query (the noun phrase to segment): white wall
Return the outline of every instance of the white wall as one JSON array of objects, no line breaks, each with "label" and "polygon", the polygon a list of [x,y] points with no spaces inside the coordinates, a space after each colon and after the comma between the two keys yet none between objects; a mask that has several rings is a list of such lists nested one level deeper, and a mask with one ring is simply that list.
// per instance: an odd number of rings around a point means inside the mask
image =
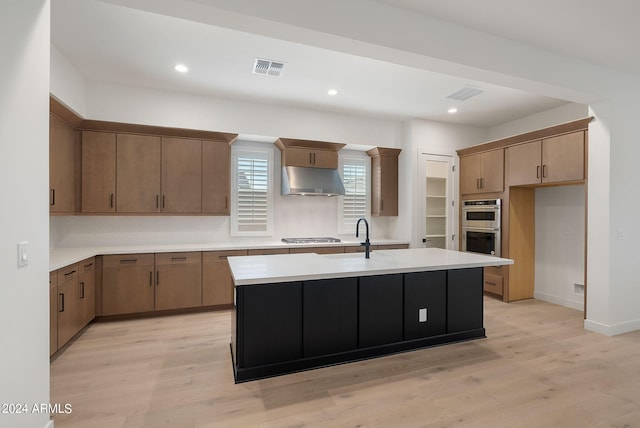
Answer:
[{"label": "white wall", "polygon": [[543,300],[580,310],[584,309],[584,293],[575,293],[574,284],[584,285],[585,213],[585,185],[574,185],[536,189],[535,223],[535,280],[534,297]]},{"label": "white wall", "polygon": [[73,110],[80,116],[85,117],[86,113],[85,92],[86,94],[86,79],[64,56],[52,43],[50,49],[50,90],[57,98],[68,106],[73,106]]},{"label": "white wall", "polygon": [[502,124],[488,129],[488,141],[496,140],[564,123],[588,117],[588,106],[584,104],[572,103],[568,103],[558,107]]},{"label": "white wall", "polygon": [[[3,61],[0,74],[0,180],[3,184],[2,197],[4,207],[0,224],[0,271],[3,279],[0,283],[0,333],[2,348],[0,354],[0,403],[29,403],[28,414],[0,414],[0,427],[45,427],[49,420],[49,414],[30,413],[33,404],[49,403],[49,305],[48,282],[48,140],[49,36],[50,4],[48,0],[11,0],[0,5],[0,49]],[[18,241],[29,241],[29,265],[17,268],[17,245]]]}]

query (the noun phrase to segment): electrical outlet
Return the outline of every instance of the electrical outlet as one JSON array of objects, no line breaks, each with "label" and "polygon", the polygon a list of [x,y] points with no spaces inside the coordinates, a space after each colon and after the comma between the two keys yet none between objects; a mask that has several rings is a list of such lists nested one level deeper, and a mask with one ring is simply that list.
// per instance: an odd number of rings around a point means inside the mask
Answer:
[{"label": "electrical outlet", "polygon": [[620,228],[617,228],[617,239],[619,240],[623,240],[624,238],[624,229]]},{"label": "electrical outlet", "polygon": [[22,242],[18,242],[18,266],[20,267],[27,266],[28,264],[28,252],[27,254],[28,246],[28,242],[24,241]]}]

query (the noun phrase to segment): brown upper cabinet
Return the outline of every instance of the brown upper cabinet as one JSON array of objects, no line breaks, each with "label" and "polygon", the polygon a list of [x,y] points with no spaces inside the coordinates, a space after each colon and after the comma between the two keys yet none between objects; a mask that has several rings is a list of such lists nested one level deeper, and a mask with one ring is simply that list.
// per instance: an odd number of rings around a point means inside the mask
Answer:
[{"label": "brown upper cabinet", "polygon": [[78,133],[73,127],[54,115],[50,115],[49,158],[50,165],[49,178],[50,185],[49,204],[51,213],[74,213],[79,211],[78,203],[80,183],[79,173],[80,157],[80,142]]},{"label": "brown upper cabinet", "polygon": [[225,141],[220,141],[202,140],[202,212],[211,215],[230,215],[230,166],[231,162],[230,157],[231,149],[229,143]]},{"label": "brown upper cabinet", "polygon": [[339,144],[319,141],[284,138],[280,138],[274,143],[282,151],[282,166],[291,166],[321,168],[338,169],[338,151],[344,147],[344,144]]},{"label": "brown upper cabinet", "polygon": [[82,131],[82,213],[112,213],[116,211],[115,197],[116,193],[116,133]]},{"label": "brown upper cabinet", "polygon": [[507,178],[510,186],[531,185],[547,183],[555,183],[577,181],[584,180],[585,142],[585,131],[578,131],[509,147],[506,149],[507,163]]},{"label": "brown upper cabinet", "polygon": [[156,136],[119,134],[117,136],[116,201],[117,211],[123,213],[151,213],[160,211],[161,183],[161,138]]},{"label": "brown upper cabinet", "polygon": [[198,213],[202,211],[202,140],[175,138],[168,138],[162,137],[161,170],[161,186],[162,194],[160,206],[160,212],[177,213]]},{"label": "brown upper cabinet", "polygon": [[371,158],[371,214],[374,216],[398,216],[398,157],[401,151],[400,149],[385,148],[377,147],[366,152]]},{"label": "brown upper cabinet", "polygon": [[460,160],[460,194],[469,194],[495,192],[500,192],[504,190],[504,149],[498,149],[461,157]]}]

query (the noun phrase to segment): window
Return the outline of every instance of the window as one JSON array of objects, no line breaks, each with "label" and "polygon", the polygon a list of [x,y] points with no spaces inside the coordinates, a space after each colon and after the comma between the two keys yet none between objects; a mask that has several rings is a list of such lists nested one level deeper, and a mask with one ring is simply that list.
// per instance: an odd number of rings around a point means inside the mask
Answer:
[{"label": "window", "polygon": [[233,184],[231,214],[231,235],[237,236],[244,235],[271,235],[273,226],[272,168],[273,162],[273,149],[255,148],[241,145],[241,143],[232,147],[232,174]]},{"label": "window", "polygon": [[338,221],[339,233],[344,234],[351,234],[355,233],[355,229],[358,218],[369,217],[370,207],[369,177],[370,173],[370,158],[366,154],[355,153],[351,155],[344,155],[340,157],[340,171],[343,181],[345,189],[345,194],[341,199],[339,206]]}]

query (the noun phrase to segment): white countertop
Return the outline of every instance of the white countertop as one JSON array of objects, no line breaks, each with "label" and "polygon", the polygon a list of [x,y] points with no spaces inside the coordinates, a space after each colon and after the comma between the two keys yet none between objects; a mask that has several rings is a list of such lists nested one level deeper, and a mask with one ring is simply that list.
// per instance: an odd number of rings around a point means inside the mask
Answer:
[{"label": "white countertop", "polygon": [[[50,248],[50,272],[97,255],[129,254],[138,253],[188,252],[193,251],[219,251],[245,249],[295,248],[314,247],[333,247],[358,245],[362,241],[354,239],[355,240],[343,240],[337,243],[286,244],[280,241],[255,241],[239,240],[232,242],[189,244],[147,245],[109,246],[70,248]],[[408,241],[381,239],[372,240],[372,245],[408,244]]]},{"label": "white countertop", "polygon": [[365,259],[364,253],[351,253],[324,255],[312,253],[282,255],[229,257],[228,260],[236,286],[268,283],[364,276],[401,273],[507,265],[513,264],[513,260],[473,253],[431,248],[420,248],[418,249],[381,250],[373,251],[370,259]]}]

